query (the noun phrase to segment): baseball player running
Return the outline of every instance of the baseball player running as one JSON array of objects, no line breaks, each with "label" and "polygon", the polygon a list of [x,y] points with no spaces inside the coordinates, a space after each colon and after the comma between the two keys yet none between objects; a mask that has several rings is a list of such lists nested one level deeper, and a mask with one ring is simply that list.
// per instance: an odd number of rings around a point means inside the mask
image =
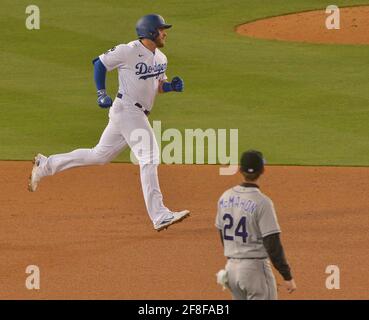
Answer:
[{"label": "baseball player running", "polygon": [[[81,166],[106,164],[116,157],[122,150],[129,146],[138,160],[140,167],[140,174],[143,193],[147,210],[156,231],[160,231],[180,221],[189,216],[189,211],[171,212],[163,203],[163,199],[158,180],[157,167],[159,163],[159,150],[155,136],[147,117],[152,109],[156,93],[177,92],[183,91],[184,83],[181,78],[175,77],[169,83],[165,74],[167,67],[167,57],[159,50],[165,45],[167,30],[172,26],[166,23],[161,15],[151,14],[143,17],[136,24],[138,39],[127,44],[120,44],[93,60],[94,70],[94,79],[97,87],[98,105],[102,108],[109,108],[109,121],[97,145],[91,149],[78,149],[69,153],[46,156],[39,154],[35,157],[32,171],[29,182],[29,191],[34,192],[42,178],[70,168]],[[105,83],[106,71],[118,69],[119,91],[114,101],[107,95]]]},{"label": "baseball player running", "polygon": [[228,259],[226,269],[224,284],[230,289],[234,300],[277,300],[276,282],[269,262],[268,257],[284,279],[288,292],[291,293],[296,290],[296,284],[292,277],[289,265],[286,260],[280,237],[280,229],[272,201],[260,191],[257,181],[264,172],[264,160],[261,152],[251,150],[244,153],[241,158],[240,171],[244,177],[245,182],[224,192],[218,202],[218,209],[216,219],[216,226],[220,232],[225,255]]}]

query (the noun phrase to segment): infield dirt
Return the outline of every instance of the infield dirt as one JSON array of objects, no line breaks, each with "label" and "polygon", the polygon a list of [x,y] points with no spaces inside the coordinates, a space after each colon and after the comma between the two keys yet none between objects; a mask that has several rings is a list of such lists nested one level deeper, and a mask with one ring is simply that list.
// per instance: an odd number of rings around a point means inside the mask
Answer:
[{"label": "infield dirt", "polygon": [[236,28],[237,32],[243,35],[258,38],[301,42],[318,43],[343,44],[369,44],[369,6],[360,6],[356,7],[340,8],[340,29],[327,29],[325,24],[326,20],[329,15],[324,10],[320,10],[297,13],[262,19],[241,25]]},{"label": "infield dirt", "polygon": [[[173,209],[191,209],[191,217],[161,233],[155,232],[145,209],[139,178],[139,168],[131,164],[112,164],[101,167],[89,167],[73,169],[44,179],[35,193],[27,192],[27,180],[32,167],[31,162],[0,162],[1,189],[0,228],[0,299],[165,299],[231,299],[228,291],[223,292],[215,282],[215,273],[225,265],[218,233],[214,226],[217,199],[224,190],[240,182],[240,176],[218,176],[219,166],[193,165],[160,165],[159,174],[166,205]],[[282,231],[282,238],[299,290],[293,295],[287,295],[283,287],[279,287],[279,298],[286,299],[369,299],[369,279],[367,275],[369,259],[368,248],[369,238],[368,227],[369,223],[367,193],[369,186],[369,168],[305,167],[268,166],[260,188],[274,200]],[[27,265],[37,265],[41,272],[41,291],[28,291],[25,286]],[[340,290],[328,290],[325,286],[326,277],[325,270],[328,265],[337,265],[341,272]],[[282,279],[275,273],[280,284]]]}]

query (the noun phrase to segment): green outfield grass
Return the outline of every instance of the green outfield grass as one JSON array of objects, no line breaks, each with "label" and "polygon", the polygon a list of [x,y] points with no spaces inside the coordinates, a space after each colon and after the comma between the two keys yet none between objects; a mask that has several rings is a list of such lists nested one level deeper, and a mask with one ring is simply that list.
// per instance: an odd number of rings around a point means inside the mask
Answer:
[{"label": "green outfield grass", "polygon": [[[35,2],[41,8],[41,31],[28,31],[25,27],[25,9],[29,1],[2,0],[0,18],[0,57],[1,67],[0,90],[0,159],[31,159],[35,152],[47,154],[65,152],[75,148],[94,146],[107,122],[107,111],[97,107],[92,74],[92,59],[116,44],[129,42],[135,38],[134,24],[140,16],[152,12],[160,13],[174,26],[169,32],[165,53],[169,61],[168,77],[179,75],[185,79],[185,92],[181,94],[166,94],[158,97],[151,120],[162,120],[164,128],[239,128],[239,149],[255,148],[263,150],[270,164],[333,165],[369,165],[369,46],[303,44],[251,39],[235,34],[234,26],[250,20],[292,12],[325,7],[327,3],[323,1],[302,0],[156,1],[91,0],[73,1],[40,0]],[[108,77],[108,90],[113,96],[117,89],[117,73],[112,71]],[[369,3],[369,1],[350,1],[334,1],[339,6]],[[125,151],[117,160],[127,161],[129,153]]]}]

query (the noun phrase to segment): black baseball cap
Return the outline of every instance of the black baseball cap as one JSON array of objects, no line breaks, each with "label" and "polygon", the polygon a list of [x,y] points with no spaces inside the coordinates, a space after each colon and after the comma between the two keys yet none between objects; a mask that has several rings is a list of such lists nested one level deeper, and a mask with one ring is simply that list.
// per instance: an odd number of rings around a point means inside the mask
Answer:
[{"label": "black baseball cap", "polygon": [[240,166],[242,171],[246,173],[257,173],[262,172],[264,168],[265,160],[262,153],[260,151],[252,150],[248,150],[242,154],[240,161]]}]

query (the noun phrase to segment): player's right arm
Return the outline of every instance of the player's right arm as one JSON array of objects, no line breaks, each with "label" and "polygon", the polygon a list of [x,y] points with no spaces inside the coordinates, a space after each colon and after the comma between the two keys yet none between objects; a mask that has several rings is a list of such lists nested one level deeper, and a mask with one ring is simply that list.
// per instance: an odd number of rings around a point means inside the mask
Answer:
[{"label": "player's right arm", "polygon": [[219,232],[221,242],[223,247],[224,247],[224,243],[223,232],[222,233],[223,228],[222,221],[220,215],[221,217],[220,203],[221,197],[218,202],[217,208],[217,212],[215,221],[215,225]]},{"label": "player's right arm", "polygon": [[219,231],[220,238],[223,248],[224,246],[224,242],[222,230],[218,229]]},{"label": "player's right arm", "polygon": [[106,72],[114,69],[118,67],[124,63],[126,56],[127,46],[122,44],[112,48],[105,53],[101,55],[97,58],[93,60],[94,70],[94,78],[97,90],[98,99],[97,100],[98,105],[103,108],[109,108],[112,104],[112,99],[107,95],[106,90],[106,83],[105,85],[106,77]]},{"label": "player's right arm", "polygon": [[97,90],[97,94],[98,98],[97,101],[98,105],[102,108],[109,108],[112,104],[112,99],[107,95],[106,90],[105,80],[106,78],[106,69],[100,58],[97,58],[93,60],[94,70],[94,78]]}]

